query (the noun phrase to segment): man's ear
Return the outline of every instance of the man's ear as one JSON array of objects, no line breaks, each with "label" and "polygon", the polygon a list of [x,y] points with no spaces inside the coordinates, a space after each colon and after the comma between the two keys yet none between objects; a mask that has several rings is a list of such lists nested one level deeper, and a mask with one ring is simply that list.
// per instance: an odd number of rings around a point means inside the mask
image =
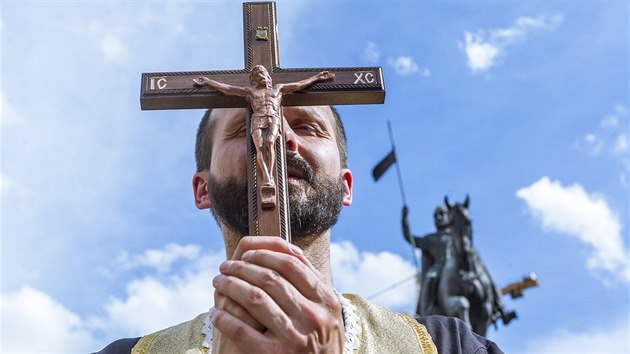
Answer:
[{"label": "man's ear", "polygon": [[352,202],[352,197],[353,177],[352,172],[348,169],[342,169],[342,177],[344,181],[344,185],[345,189],[343,198],[342,203],[345,206],[350,206]]},{"label": "man's ear", "polygon": [[208,171],[202,171],[194,174],[192,179],[193,191],[195,200],[195,204],[198,209],[207,209],[212,208],[212,204],[209,196],[208,189]]}]

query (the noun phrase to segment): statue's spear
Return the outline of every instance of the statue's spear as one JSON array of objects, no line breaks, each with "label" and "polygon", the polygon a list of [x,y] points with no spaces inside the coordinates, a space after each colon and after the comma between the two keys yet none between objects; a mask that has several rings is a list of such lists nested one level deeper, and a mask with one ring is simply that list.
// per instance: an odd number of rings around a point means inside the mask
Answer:
[{"label": "statue's spear", "polygon": [[[404,208],[407,208],[407,201],[404,189],[403,180],[399,162],[396,155],[396,149],[390,120],[387,121],[391,147],[391,151],[375,166],[372,172],[372,175],[375,181],[378,181],[389,168],[394,164],[396,165],[399,187]],[[412,242],[410,240],[412,255],[417,271],[420,272],[418,257]]]},{"label": "statue's spear", "polygon": [[372,175],[375,181],[378,181],[387,170],[394,164],[396,164],[397,173],[401,195],[403,201],[403,205],[407,207],[406,195],[405,195],[400,165],[397,160],[395,144],[391,126],[391,121],[387,120],[391,147],[391,151],[375,166],[372,172]]}]

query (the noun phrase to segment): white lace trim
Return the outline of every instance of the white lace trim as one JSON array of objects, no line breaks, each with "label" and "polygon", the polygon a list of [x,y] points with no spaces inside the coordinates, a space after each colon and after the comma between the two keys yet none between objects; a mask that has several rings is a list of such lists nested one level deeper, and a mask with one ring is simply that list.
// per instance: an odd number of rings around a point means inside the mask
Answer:
[{"label": "white lace trim", "polygon": [[202,332],[204,335],[203,347],[207,348],[210,350],[211,348],[213,336],[212,323],[210,319],[210,311],[212,311],[212,309],[210,309],[210,310],[203,320],[204,326],[202,329]]},{"label": "white lace trim", "polygon": [[[344,322],[344,345],[343,354],[350,354],[359,349],[361,343],[360,340],[360,336],[363,331],[359,322],[359,318],[356,314],[356,309],[350,301],[342,296],[342,294],[335,290],[341,304]],[[210,310],[203,320],[204,326],[201,331],[204,335],[203,347],[208,349],[209,352],[212,347],[213,332],[212,327],[212,323],[210,319],[210,313],[213,309]]]},{"label": "white lace trim", "polygon": [[361,343],[360,340],[360,336],[363,331],[359,322],[359,318],[356,314],[356,310],[353,304],[335,289],[335,292],[339,298],[342,308],[342,312],[344,320],[344,338],[345,336],[343,352],[345,354],[350,354],[359,349]]}]

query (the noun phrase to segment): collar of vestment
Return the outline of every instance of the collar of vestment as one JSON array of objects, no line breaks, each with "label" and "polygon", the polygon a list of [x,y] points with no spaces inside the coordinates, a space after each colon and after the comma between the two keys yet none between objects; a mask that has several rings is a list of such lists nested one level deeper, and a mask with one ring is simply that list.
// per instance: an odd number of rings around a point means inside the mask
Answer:
[{"label": "collar of vestment", "polygon": [[[358,296],[345,294],[339,297],[342,305],[344,320],[344,354],[383,353],[415,353],[436,354],[437,350],[426,328],[409,315],[395,313],[374,304]],[[132,354],[165,354],[170,353],[205,354],[211,351],[211,337],[212,329],[208,313],[204,313],[192,320],[154,333],[141,338],[132,350]]]}]

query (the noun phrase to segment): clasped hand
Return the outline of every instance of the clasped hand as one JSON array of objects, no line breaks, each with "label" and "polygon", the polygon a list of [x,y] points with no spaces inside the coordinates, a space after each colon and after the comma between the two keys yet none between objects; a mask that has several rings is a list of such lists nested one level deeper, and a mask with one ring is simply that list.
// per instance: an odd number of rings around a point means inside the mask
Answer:
[{"label": "clasped hand", "polygon": [[314,267],[297,246],[290,244],[278,237],[267,237],[255,236],[241,239],[231,260],[226,261],[220,265],[220,274],[212,280],[215,290],[215,307],[211,312],[211,317],[214,328],[213,353],[341,353],[343,349],[343,323],[341,305],[337,296],[325,277]]}]

